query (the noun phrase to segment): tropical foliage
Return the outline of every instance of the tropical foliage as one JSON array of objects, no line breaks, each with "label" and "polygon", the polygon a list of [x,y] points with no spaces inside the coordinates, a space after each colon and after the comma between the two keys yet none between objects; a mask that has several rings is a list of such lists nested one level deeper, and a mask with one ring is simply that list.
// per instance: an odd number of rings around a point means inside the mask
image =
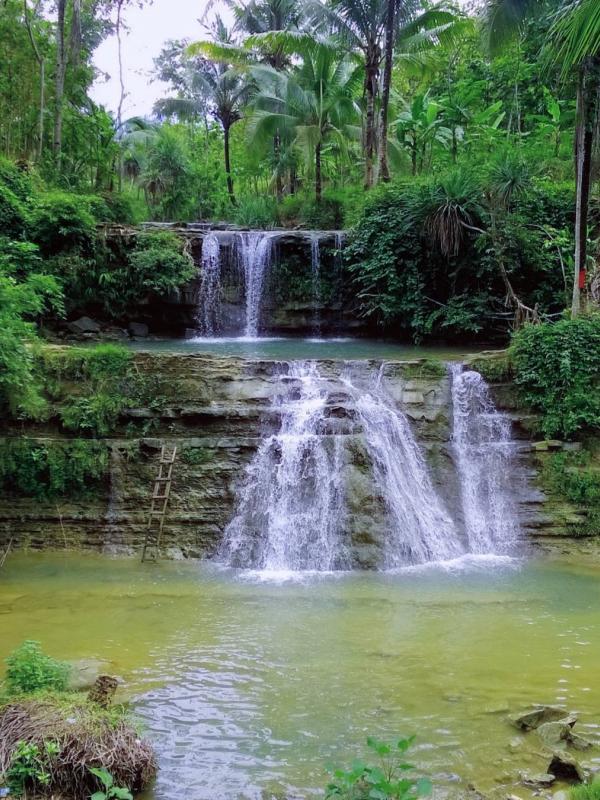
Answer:
[{"label": "tropical foliage", "polygon": [[[123,119],[123,91],[114,117],[90,101],[94,50],[106,36],[119,33],[127,3],[80,4],[77,0],[60,0],[52,17],[39,4],[7,0],[0,10],[3,72],[0,82],[0,151],[9,158],[0,163],[1,276],[12,298],[3,306],[19,321],[19,343],[30,337],[44,314],[59,315],[62,289],[66,313],[85,307],[118,320],[145,301],[179,287],[193,274],[187,255],[163,234],[141,236],[130,246],[116,248],[99,234],[99,225],[153,218],[160,220],[224,219],[250,226],[355,227],[345,263],[359,313],[388,331],[416,336],[478,334],[489,337],[530,321],[552,318],[568,305],[573,315],[599,299],[600,279],[596,265],[598,218],[593,166],[598,127],[600,71],[600,22],[592,0],[486,0],[480,11],[466,12],[444,2],[377,0],[227,0],[229,25],[209,7],[195,40],[167,41],[155,61],[155,75],[168,89],[147,118]],[[27,352],[15,358],[6,345],[1,358],[27,370]],[[33,403],[4,387],[4,403]],[[24,379],[8,369],[3,384],[15,387]]]}]

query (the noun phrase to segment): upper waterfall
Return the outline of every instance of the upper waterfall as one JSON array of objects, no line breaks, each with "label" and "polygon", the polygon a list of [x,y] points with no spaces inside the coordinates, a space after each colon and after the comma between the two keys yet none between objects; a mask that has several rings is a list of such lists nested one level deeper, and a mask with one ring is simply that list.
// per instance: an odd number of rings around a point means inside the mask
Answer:
[{"label": "upper waterfall", "polygon": [[511,423],[507,416],[497,410],[490,395],[489,388],[481,375],[474,370],[463,371],[463,364],[454,364],[450,367],[452,382],[453,427],[453,444],[457,463],[465,528],[469,552],[475,553],[501,553],[509,551],[517,538],[519,527],[514,499],[515,495],[513,485],[515,448],[511,438]]},{"label": "upper waterfall", "polygon": [[262,297],[265,274],[270,263],[272,248],[273,233],[262,231],[250,231],[237,234],[236,247],[243,272],[245,283],[246,311],[245,336],[251,338],[257,338],[259,328]]},{"label": "upper waterfall", "polygon": [[221,272],[220,243],[215,233],[208,233],[202,241],[201,262],[201,281],[198,306],[196,317],[202,334],[208,336],[215,336],[219,330],[221,299]]}]

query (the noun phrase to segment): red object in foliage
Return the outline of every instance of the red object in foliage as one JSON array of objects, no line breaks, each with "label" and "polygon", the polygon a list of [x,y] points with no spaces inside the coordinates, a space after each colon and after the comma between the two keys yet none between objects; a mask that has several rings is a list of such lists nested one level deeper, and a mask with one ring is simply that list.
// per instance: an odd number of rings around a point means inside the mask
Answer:
[{"label": "red object in foliage", "polygon": [[584,270],[580,270],[579,273],[579,279],[578,281],[579,289],[584,289],[586,284],[586,271]]}]

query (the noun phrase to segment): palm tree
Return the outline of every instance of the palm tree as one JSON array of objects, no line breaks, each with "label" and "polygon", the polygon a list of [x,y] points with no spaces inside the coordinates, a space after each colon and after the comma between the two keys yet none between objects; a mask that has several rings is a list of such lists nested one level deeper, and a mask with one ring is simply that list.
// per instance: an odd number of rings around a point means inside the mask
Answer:
[{"label": "palm tree", "polygon": [[[230,134],[232,126],[242,118],[243,109],[249,96],[250,86],[244,73],[238,70],[229,63],[203,58],[196,60],[191,88],[191,96],[185,97],[181,92],[177,100],[189,100],[186,105],[180,104],[179,114],[187,114],[200,113],[202,108],[219,121],[223,131],[224,160],[228,192],[231,203],[236,204],[231,166],[230,147]],[[217,47],[236,49],[236,45],[231,32],[226,26],[220,16],[216,16],[209,29]],[[186,48],[187,57],[195,56],[201,51],[203,43],[197,43]]]},{"label": "palm tree", "polygon": [[250,135],[256,139],[263,139],[278,130],[293,135],[295,143],[314,165],[315,201],[320,204],[322,197],[322,158],[324,145],[334,137],[343,147],[355,131],[353,124],[358,112],[355,97],[363,78],[362,68],[351,60],[340,55],[332,45],[320,42],[309,36],[293,37],[283,35],[278,37],[286,53],[295,48],[296,55],[302,58],[302,62],[290,75],[266,66],[257,66],[252,71],[258,89],[254,99],[250,122]]},{"label": "palm tree", "polygon": [[581,291],[585,288],[590,187],[592,167],[592,154],[599,113],[600,77],[600,7],[597,0],[552,0],[548,3],[540,3],[535,0],[487,0],[486,18],[490,47],[494,51],[509,37],[517,34],[527,19],[537,11],[546,11],[550,8],[557,13],[551,22],[548,40],[544,48],[546,58],[549,63],[562,65],[562,78],[577,72],[575,152],[576,192],[575,254],[575,265],[571,311],[573,318],[579,314],[581,307]]},{"label": "palm tree", "polygon": [[363,133],[364,179],[364,188],[370,188],[374,182],[374,172],[377,149],[376,106],[379,91],[381,62],[383,57],[383,48],[384,36],[388,19],[388,0],[335,0],[330,7],[318,1],[312,3],[313,14],[316,19],[325,19],[332,27],[349,51],[361,54],[364,68],[363,95],[365,114]]}]

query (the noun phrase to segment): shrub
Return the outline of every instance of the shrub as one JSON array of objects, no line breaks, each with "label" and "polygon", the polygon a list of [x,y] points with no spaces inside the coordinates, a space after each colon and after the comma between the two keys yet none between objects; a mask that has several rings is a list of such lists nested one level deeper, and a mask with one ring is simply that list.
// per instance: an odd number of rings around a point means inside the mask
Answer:
[{"label": "shrub", "polygon": [[369,764],[357,759],[348,771],[337,769],[333,771],[333,778],[326,790],[326,800],[337,798],[344,800],[411,800],[429,795],[432,787],[428,779],[416,779],[407,775],[414,767],[405,762],[404,755],[415,738],[400,739],[392,744],[388,744],[369,737],[367,741],[368,748],[378,757],[378,764]]},{"label": "shrub", "polygon": [[514,335],[510,350],[515,372],[515,382],[525,403],[541,414],[541,429],[546,436],[561,436],[568,438],[585,429],[599,428],[600,424],[600,314],[581,316],[573,320],[564,319],[559,322],[525,327]]},{"label": "shrub", "polygon": [[92,255],[95,249],[96,233],[96,221],[91,211],[89,198],[61,191],[51,191],[37,197],[32,213],[31,224],[31,237],[40,247],[44,255],[49,256],[66,251],[80,253],[84,255]]},{"label": "shrub", "polygon": [[8,188],[20,201],[27,202],[31,197],[33,193],[33,187],[31,177],[26,168],[21,167],[0,155],[0,185]]},{"label": "shrub", "polygon": [[[88,348],[46,348],[39,355],[39,369],[45,379],[47,390],[56,400],[65,400],[60,412],[64,426],[70,430],[104,436],[113,431],[123,410],[133,403],[139,381],[131,372],[132,352],[121,345],[104,344]],[[85,392],[78,395],[69,391],[64,398],[64,383],[68,380],[76,381]]]},{"label": "shrub", "polygon": [[0,410],[11,414],[37,417],[43,412],[44,401],[33,371],[33,357],[31,345],[36,343],[37,339],[34,325],[30,320],[41,314],[49,307],[62,314],[62,296],[56,281],[48,276],[37,274],[29,275],[25,281],[18,282],[10,275],[5,274],[0,269]]},{"label": "shrub", "polygon": [[238,200],[237,204],[233,211],[233,221],[238,225],[251,228],[266,229],[270,229],[278,224],[278,218],[276,202],[274,198],[259,196],[242,196]]},{"label": "shrub", "polygon": [[18,439],[6,439],[0,443],[0,487],[4,493],[34,497],[39,500],[47,500],[63,496],[76,497],[95,492],[103,485],[108,469],[108,449],[103,442],[80,440],[65,442],[54,440],[33,440],[22,437]]},{"label": "shrub", "polygon": [[68,664],[57,660],[43,653],[38,642],[28,640],[10,654],[7,659],[6,684],[8,691],[13,694],[30,694],[42,690],[50,689],[58,691],[64,691],[67,685],[70,669]]},{"label": "shrub", "polygon": [[585,516],[585,522],[570,525],[570,534],[577,536],[599,535],[600,531],[600,464],[589,449],[579,452],[562,452],[549,454],[542,459],[541,481],[545,491],[576,506],[579,512]]},{"label": "shrub", "polygon": [[49,771],[52,759],[59,753],[59,747],[55,741],[45,741],[42,749],[36,744],[29,744],[24,741],[19,741],[13,754],[10,766],[6,773],[6,779],[11,792],[17,795],[26,794],[27,789],[31,789],[35,792],[41,791],[49,784],[51,776]]},{"label": "shrub", "polygon": [[101,297],[106,311],[116,316],[138,305],[151,293],[163,295],[182,286],[196,274],[196,268],[191,257],[185,248],[185,243],[173,233],[166,231],[140,233],[137,237],[133,249],[127,253],[124,259],[112,259],[107,256],[105,262],[99,266],[99,271],[96,276],[97,286],[97,297]]},{"label": "shrub", "polygon": [[28,226],[28,217],[24,206],[22,202],[11,189],[4,185],[0,181],[0,230],[2,234],[11,238],[19,239],[24,237]]}]

